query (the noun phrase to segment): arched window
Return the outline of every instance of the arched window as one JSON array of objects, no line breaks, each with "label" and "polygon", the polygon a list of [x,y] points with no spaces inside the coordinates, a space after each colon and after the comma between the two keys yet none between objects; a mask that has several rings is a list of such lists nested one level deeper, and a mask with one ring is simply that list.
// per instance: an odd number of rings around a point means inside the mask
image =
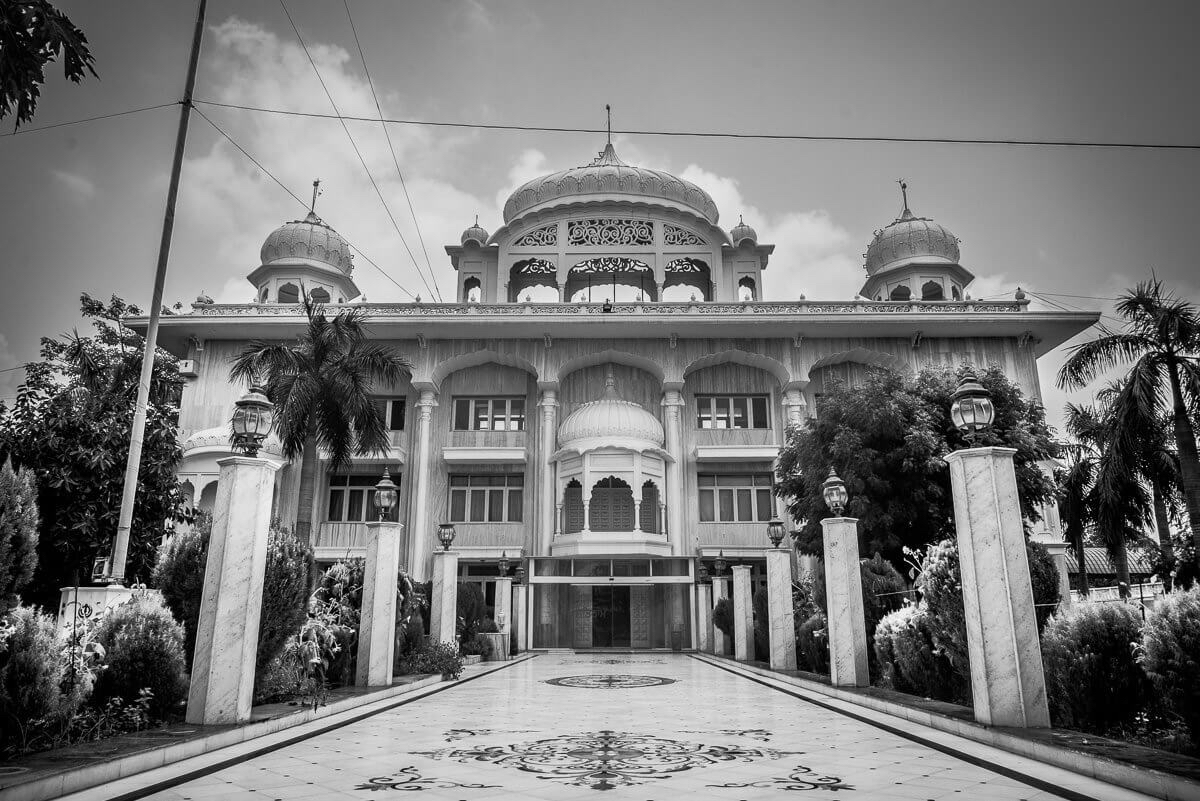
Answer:
[{"label": "arched window", "polygon": [[745,275],[738,283],[738,299],[743,302],[756,300],[756,284],[754,278]]},{"label": "arched window", "polygon": [[911,299],[911,289],[906,285],[900,285],[893,289],[890,294],[889,299],[895,301],[907,301]]},{"label": "arched window", "polygon": [[944,287],[939,283],[931,280],[922,285],[922,300],[945,300]]},{"label": "arched window", "polygon": [[288,283],[280,286],[277,294],[278,302],[282,304],[295,304],[300,302],[300,297],[299,288],[294,284]]},{"label": "arched window", "polygon": [[704,301],[711,300],[711,275],[708,265],[704,261],[685,257],[672,260],[664,267],[665,277],[662,300],[675,302]]},{"label": "arched window", "polygon": [[196,504],[196,508],[200,511],[211,513],[214,511],[218,482],[214,480],[202,489],[199,500]]},{"label": "arched window", "polygon": [[559,298],[557,278],[557,270],[552,263],[544,259],[533,258],[516,262],[510,270],[509,279],[509,302],[557,302]]},{"label": "arched window", "polygon": [[464,302],[471,303],[480,303],[482,299],[481,281],[475,277],[470,277],[463,282],[463,290]]},{"label": "arched window", "polygon": [[585,525],[582,495],[582,486],[578,480],[572,479],[565,488],[563,498],[563,512],[564,516],[563,527],[564,533],[568,534],[580,532],[584,529]]},{"label": "arched window", "polygon": [[316,303],[327,304],[330,302],[330,295],[328,291],[323,288],[318,287],[310,291],[309,298]]},{"label": "arched window", "polygon": [[655,287],[653,274],[648,264],[639,260],[619,257],[599,257],[586,260],[572,267],[568,275],[565,294],[569,302],[600,302],[607,300],[622,302],[654,301]]},{"label": "arched window", "polygon": [[632,531],[634,527],[634,508],[632,487],[621,479],[610,476],[599,481],[593,486],[589,505],[590,531]]},{"label": "arched window", "polygon": [[651,481],[646,481],[642,487],[639,526],[642,531],[652,533],[659,533],[660,529],[659,522],[659,492],[657,486]]},{"label": "arched window", "polygon": [[261,291],[259,298],[259,303],[266,303],[268,298],[268,292],[269,292],[268,288],[264,287]]},{"label": "arched window", "polygon": [[953,300],[961,300],[961,294],[958,285],[952,285],[951,291]]}]

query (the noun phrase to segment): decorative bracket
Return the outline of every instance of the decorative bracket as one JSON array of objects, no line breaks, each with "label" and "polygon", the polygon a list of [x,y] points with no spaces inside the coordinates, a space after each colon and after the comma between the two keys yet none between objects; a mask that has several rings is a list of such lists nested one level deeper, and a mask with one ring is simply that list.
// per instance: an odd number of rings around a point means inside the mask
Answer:
[{"label": "decorative bracket", "polygon": [[673,332],[669,336],[669,345],[671,349],[676,349],[678,341],[678,334]]},{"label": "decorative bracket", "polygon": [[205,340],[199,338],[194,334],[188,336],[188,344],[194,349],[196,353],[203,353],[205,345]]},{"label": "decorative bracket", "polygon": [[793,345],[795,348],[799,348],[803,345],[804,335],[801,333],[797,333],[793,338]]},{"label": "decorative bracket", "polygon": [[1039,343],[1041,340],[1032,333],[1032,331],[1027,330],[1021,334],[1018,340],[1018,348],[1024,348]]},{"label": "decorative bracket", "polygon": [[422,349],[427,349],[428,345],[425,335],[421,333],[417,333],[416,336],[418,346]]},{"label": "decorative bracket", "polygon": [[548,333],[543,333],[544,343],[544,347],[551,350],[553,342],[551,335]]},{"label": "decorative bracket", "polygon": [[910,339],[912,349],[914,350],[918,349],[923,339],[923,331],[917,331]]}]

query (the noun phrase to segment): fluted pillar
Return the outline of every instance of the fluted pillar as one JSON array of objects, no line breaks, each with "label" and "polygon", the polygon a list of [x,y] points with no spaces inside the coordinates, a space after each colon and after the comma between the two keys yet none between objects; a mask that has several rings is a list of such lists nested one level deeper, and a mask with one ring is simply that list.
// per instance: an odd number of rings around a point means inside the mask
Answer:
[{"label": "fluted pillar", "polygon": [[431,532],[430,527],[429,495],[430,489],[432,412],[437,405],[437,393],[429,389],[423,389],[417,404],[417,427],[415,449],[412,460],[415,469],[409,472],[413,488],[410,536],[410,557],[409,572],[416,581],[427,581],[430,575]]},{"label": "fluted pillar", "polygon": [[666,449],[672,460],[665,466],[666,476],[667,534],[674,555],[684,555],[685,551],[683,524],[683,496],[684,460],[682,448],[683,437],[682,424],[682,412],[684,405],[680,385],[673,386],[668,384],[663,397],[665,440]]},{"label": "fluted pillar", "polygon": [[551,459],[556,445],[558,404],[556,388],[542,388],[538,405],[541,412],[540,419],[541,423],[540,436],[542,458],[538,465],[540,494],[539,507],[539,534],[541,545],[539,554],[548,554],[556,531],[555,511],[558,507],[555,489],[555,464]]}]

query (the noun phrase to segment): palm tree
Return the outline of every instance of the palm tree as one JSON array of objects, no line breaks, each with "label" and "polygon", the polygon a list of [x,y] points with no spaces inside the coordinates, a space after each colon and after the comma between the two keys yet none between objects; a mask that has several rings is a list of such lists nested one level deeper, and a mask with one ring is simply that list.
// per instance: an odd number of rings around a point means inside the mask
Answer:
[{"label": "palm tree", "polygon": [[1192,536],[1200,555],[1200,457],[1189,409],[1200,402],[1200,324],[1200,310],[1194,304],[1173,295],[1156,279],[1138,285],[1121,296],[1115,307],[1117,314],[1126,320],[1125,329],[1117,333],[1101,326],[1101,336],[1094,340],[1075,346],[1070,357],[1060,370],[1057,383],[1061,388],[1080,389],[1108,370],[1132,362],[1129,374],[1130,392],[1135,394],[1140,408],[1154,417],[1169,410],[1179,462],[1182,490]]},{"label": "palm tree", "polygon": [[1068,443],[1064,450],[1067,463],[1065,469],[1059,472],[1057,478],[1060,488],[1059,509],[1064,528],[1064,536],[1074,549],[1078,570],[1079,592],[1085,597],[1090,591],[1085,558],[1086,532],[1093,515],[1091,488],[1094,483],[1096,462],[1088,448],[1078,443]]},{"label": "palm tree", "polygon": [[274,427],[288,460],[300,456],[299,506],[296,523],[296,536],[305,541],[310,539],[319,445],[330,453],[329,468],[331,472],[348,468],[353,456],[387,452],[389,437],[384,418],[372,395],[372,389],[387,387],[401,379],[412,366],[406,359],[369,340],[361,308],[341,310],[331,319],[326,316],[323,306],[306,298],[304,306],[309,325],[292,345],[253,341],[235,358],[230,374],[231,380],[264,381],[266,393],[275,405]]}]

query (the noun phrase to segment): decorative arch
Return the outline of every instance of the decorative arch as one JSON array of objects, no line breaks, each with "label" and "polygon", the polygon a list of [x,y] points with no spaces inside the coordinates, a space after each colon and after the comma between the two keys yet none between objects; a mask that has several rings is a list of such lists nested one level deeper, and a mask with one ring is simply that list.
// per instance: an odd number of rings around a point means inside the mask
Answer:
[{"label": "decorative arch", "polygon": [[610,349],[605,351],[578,356],[564,363],[558,367],[555,378],[560,383],[568,376],[576,371],[589,367],[609,363],[614,363],[637,368],[651,374],[661,382],[665,380],[665,371],[662,365],[642,355]]},{"label": "decorative arch", "polygon": [[921,296],[921,300],[945,300],[945,293],[942,284],[936,281],[931,280],[924,283],[922,287]]},{"label": "decorative arch", "polygon": [[753,301],[757,300],[757,288],[755,279],[750,276],[745,276],[738,281],[738,300],[745,302]]},{"label": "decorative arch", "polygon": [[281,304],[296,304],[300,302],[300,291],[297,285],[290,282],[280,286],[277,295],[277,301]]},{"label": "decorative arch", "polygon": [[664,287],[662,301],[686,302],[694,299],[707,301],[712,299],[712,284],[710,268],[704,260],[687,257],[681,257],[668,262],[664,268]]},{"label": "decorative arch", "polygon": [[196,506],[199,511],[211,513],[214,511],[218,484],[218,480],[213,480],[202,488]]},{"label": "decorative arch", "polygon": [[907,285],[899,285],[891,290],[889,297],[889,300],[898,301],[906,301],[911,300],[912,291]]},{"label": "decorative arch", "polygon": [[613,256],[587,259],[574,265],[568,272],[564,295],[567,302],[599,302],[607,299],[617,302],[654,301],[656,290],[653,271],[648,264],[638,259]]},{"label": "decorative arch", "polygon": [[508,302],[557,302],[559,298],[559,286],[557,278],[557,270],[554,264],[546,259],[530,258],[518,261],[510,268],[508,286]]},{"label": "decorative arch", "polygon": [[329,292],[325,289],[321,287],[317,287],[309,292],[309,298],[316,303],[326,304],[330,303],[331,297]]},{"label": "decorative arch", "polygon": [[480,303],[482,300],[482,285],[480,279],[476,277],[470,277],[465,280],[463,284],[463,301],[467,303]]},{"label": "decorative arch", "polygon": [[537,378],[539,377],[538,369],[531,362],[516,356],[491,350],[482,350],[458,355],[440,362],[432,371],[430,379],[435,386],[439,386],[444,379],[451,374],[468,368],[490,363],[494,363],[523,370]]},{"label": "decorative arch", "polygon": [[810,375],[821,368],[846,362],[853,362],[884,367],[899,371],[911,371],[911,366],[901,356],[873,350],[863,347],[856,348],[831,354],[819,359],[809,367]]},{"label": "decorative arch", "polygon": [[590,489],[590,500],[588,505],[589,529],[593,531],[633,531],[635,527],[635,507],[633,489],[628,482],[618,477],[610,475],[598,480]]},{"label": "decorative arch", "polygon": [[698,358],[687,364],[683,372],[684,377],[697,370],[725,363],[735,363],[760,369],[772,375],[779,381],[781,386],[787,386],[793,379],[788,369],[781,361],[756,353],[740,350],[732,349],[708,355]]}]

